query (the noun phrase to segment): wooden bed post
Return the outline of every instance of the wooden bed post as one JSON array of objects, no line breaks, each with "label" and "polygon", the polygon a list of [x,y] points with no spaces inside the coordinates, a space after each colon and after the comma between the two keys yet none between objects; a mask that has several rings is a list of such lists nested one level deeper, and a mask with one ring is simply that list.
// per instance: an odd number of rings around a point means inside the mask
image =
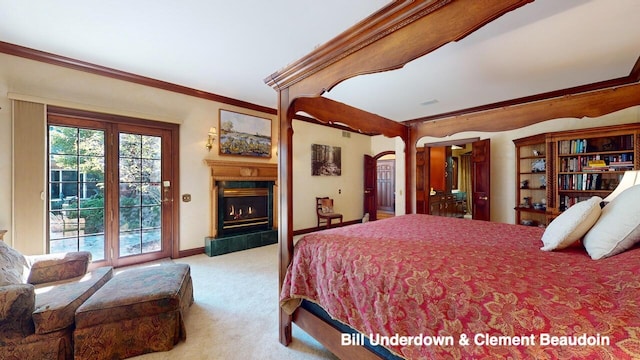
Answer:
[{"label": "wooden bed post", "polygon": [[[302,110],[324,123],[339,122],[365,134],[372,135],[382,134],[388,137],[400,136],[405,143],[406,189],[406,213],[413,213],[415,165],[415,140],[421,134],[405,125],[320,96],[342,81],[355,76],[400,68],[410,61],[420,57],[451,41],[459,40],[505,13],[518,8],[534,0],[475,1],[426,0],[422,1],[394,1],[354,26],[338,37],[316,49],[310,54],[266,78],[265,82],[278,92],[279,143],[278,148],[279,216],[279,255],[280,289],[293,254],[293,136],[292,121],[296,112]],[[291,329],[292,317],[280,310],[280,342],[287,346],[291,341]],[[344,347],[337,346],[333,350],[342,351]]]},{"label": "wooden bed post", "polygon": [[[289,88],[278,91],[279,110],[278,114],[279,120],[278,169],[279,199],[279,242],[279,283],[278,292],[282,287],[288,264],[290,263],[293,252],[293,214],[292,210],[293,204],[293,132],[292,123],[293,115],[289,109],[291,105],[289,94]],[[291,329],[292,317],[279,307],[279,342],[286,346],[292,341],[292,331]]]}]

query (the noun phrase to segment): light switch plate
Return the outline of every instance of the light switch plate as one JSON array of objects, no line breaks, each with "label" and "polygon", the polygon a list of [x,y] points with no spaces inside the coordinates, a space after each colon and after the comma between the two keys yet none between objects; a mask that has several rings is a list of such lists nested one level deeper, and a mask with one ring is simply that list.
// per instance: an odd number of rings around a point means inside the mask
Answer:
[{"label": "light switch plate", "polygon": [[182,197],[183,202],[190,202],[191,200],[191,195],[189,194],[183,194]]}]

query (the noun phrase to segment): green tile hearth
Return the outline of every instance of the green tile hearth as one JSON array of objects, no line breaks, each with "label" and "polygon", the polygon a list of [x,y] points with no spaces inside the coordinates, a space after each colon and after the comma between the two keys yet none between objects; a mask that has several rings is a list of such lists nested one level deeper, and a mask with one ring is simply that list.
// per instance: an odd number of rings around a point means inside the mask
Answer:
[{"label": "green tile hearth", "polygon": [[277,243],[277,230],[270,230],[266,231],[263,231],[236,235],[218,238],[210,237],[205,237],[205,253],[209,256],[215,256],[238,251]]}]

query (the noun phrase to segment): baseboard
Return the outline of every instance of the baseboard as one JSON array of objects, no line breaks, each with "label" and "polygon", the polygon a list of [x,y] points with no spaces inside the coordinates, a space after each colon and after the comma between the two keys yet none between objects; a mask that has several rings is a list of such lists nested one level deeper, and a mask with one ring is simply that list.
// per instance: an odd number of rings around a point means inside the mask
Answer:
[{"label": "baseboard", "polygon": [[178,258],[182,258],[191,256],[196,255],[203,254],[205,251],[204,247],[199,247],[201,248],[196,248],[185,250],[180,250],[178,253]]},{"label": "baseboard", "polygon": [[[327,229],[323,226],[320,227],[316,227],[303,229],[294,230],[293,233],[294,236],[301,235],[318,231]],[[336,224],[332,224],[331,228],[341,227],[344,226],[356,224],[362,222],[362,220],[358,219],[359,220],[354,220],[348,221],[341,223]]]}]

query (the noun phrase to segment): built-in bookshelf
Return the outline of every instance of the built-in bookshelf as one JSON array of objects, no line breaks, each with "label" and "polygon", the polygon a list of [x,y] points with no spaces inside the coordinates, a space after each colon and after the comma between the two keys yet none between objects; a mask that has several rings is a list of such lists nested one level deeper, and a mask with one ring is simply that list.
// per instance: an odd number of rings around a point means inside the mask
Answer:
[{"label": "built-in bookshelf", "polygon": [[[556,177],[557,181],[557,205],[555,209],[558,214],[578,202],[589,198],[594,195],[604,197],[616,188],[625,171],[637,168],[636,156],[638,127],[626,128],[615,127],[617,128],[606,128],[590,129],[578,134],[556,134],[552,140],[557,151],[555,156],[558,166]],[[569,136],[577,136],[582,138],[565,138]]]},{"label": "built-in bookshelf", "polygon": [[545,133],[525,138],[514,140],[516,148],[516,171],[517,177],[516,196],[517,202],[515,207],[516,213],[516,223],[531,226],[539,226],[543,227],[547,225],[548,221],[546,213],[547,199],[547,185],[548,179],[547,154],[548,152]]},{"label": "built-in bookshelf", "polygon": [[[563,211],[578,202],[597,196],[604,198],[616,188],[626,170],[640,169],[640,124],[620,125],[542,134],[531,137],[515,140],[517,165],[517,191],[516,222],[527,225],[544,226]],[[543,157],[546,181],[544,207],[540,206],[541,200],[535,201],[541,196],[530,190],[541,184],[534,179],[540,168],[534,165],[541,163]],[[538,147],[545,150],[544,154],[539,152],[540,162],[533,153]],[[538,212],[543,210],[546,221]],[[522,183],[528,179],[528,184]],[[527,171],[531,167],[531,174]]]}]

